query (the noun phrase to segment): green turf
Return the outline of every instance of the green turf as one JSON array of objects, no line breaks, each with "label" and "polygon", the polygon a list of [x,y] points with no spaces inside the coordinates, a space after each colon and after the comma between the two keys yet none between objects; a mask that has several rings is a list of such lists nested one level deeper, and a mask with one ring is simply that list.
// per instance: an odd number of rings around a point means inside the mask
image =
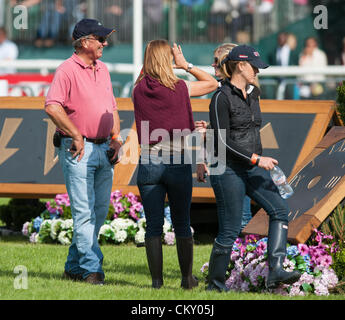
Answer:
[{"label": "green turf", "polygon": [[[0,239],[0,300],[14,299],[18,300],[41,299],[58,300],[89,299],[98,300],[102,299],[113,300],[159,300],[163,299],[172,300],[184,300],[188,299],[209,300],[229,299],[250,300],[261,300],[292,299],[291,297],[284,297],[280,295],[240,293],[234,292],[226,293],[206,292],[203,281],[197,288],[187,291],[180,288],[180,274],[176,252],[176,248],[172,246],[164,246],[164,286],[159,290],[152,289],[150,276],[146,261],[145,248],[132,245],[125,245],[117,246],[111,245],[101,246],[104,254],[104,270],[106,275],[105,286],[96,286],[80,282],[74,282],[61,279],[68,248],[64,246],[43,244],[35,245],[27,243],[21,237]],[[204,262],[208,260],[212,245],[207,245],[196,245],[194,255],[194,274],[201,279],[202,277],[200,269]],[[22,272],[18,274],[14,272],[16,266],[24,266],[28,273],[27,289],[19,288],[23,283],[19,278]],[[318,297],[314,295],[306,297],[297,297],[293,299],[345,299],[345,296],[335,295],[324,297]]]}]

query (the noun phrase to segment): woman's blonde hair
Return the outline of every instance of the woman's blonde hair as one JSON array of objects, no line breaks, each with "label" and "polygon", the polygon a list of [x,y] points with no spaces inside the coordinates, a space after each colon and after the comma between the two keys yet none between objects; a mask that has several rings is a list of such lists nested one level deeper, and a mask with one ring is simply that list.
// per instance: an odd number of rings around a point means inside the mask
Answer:
[{"label": "woman's blonde hair", "polygon": [[169,88],[173,90],[175,89],[175,85],[180,79],[174,74],[172,62],[173,56],[172,49],[167,40],[151,40],[147,45],[145,50],[143,67],[142,71],[137,80],[135,84],[139,83],[145,75],[149,75],[153,78],[157,80],[164,86]]}]

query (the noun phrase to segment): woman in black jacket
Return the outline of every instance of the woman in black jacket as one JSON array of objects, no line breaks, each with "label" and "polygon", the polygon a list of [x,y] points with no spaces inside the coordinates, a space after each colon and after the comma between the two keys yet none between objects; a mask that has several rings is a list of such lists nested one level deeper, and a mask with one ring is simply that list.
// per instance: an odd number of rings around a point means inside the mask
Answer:
[{"label": "woman in black jacket", "polygon": [[[210,121],[214,134],[215,155],[218,159],[218,164],[223,162],[226,170],[220,174],[212,174],[212,164],[210,180],[216,197],[219,225],[219,230],[211,254],[209,265],[208,290],[228,291],[225,285],[225,275],[230,259],[233,244],[240,232],[241,226],[243,200],[246,194],[266,210],[269,216],[268,252],[269,274],[266,284],[267,288],[275,288],[281,283],[292,283],[298,280],[300,276],[299,271],[287,272],[283,270],[283,264],[286,254],[286,249],[288,225],[288,207],[286,202],[280,195],[270,176],[269,172],[279,161],[270,157],[261,156],[262,148],[260,137],[261,115],[259,100],[260,91],[255,85],[255,78],[260,69],[269,67],[260,58],[259,53],[253,48],[245,45],[241,45],[234,48],[221,63],[222,70],[228,76],[223,84],[217,91],[212,98],[210,106]],[[218,143],[224,147],[226,152],[223,156],[218,151]],[[249,85],[253,90],[248,90]]]}]

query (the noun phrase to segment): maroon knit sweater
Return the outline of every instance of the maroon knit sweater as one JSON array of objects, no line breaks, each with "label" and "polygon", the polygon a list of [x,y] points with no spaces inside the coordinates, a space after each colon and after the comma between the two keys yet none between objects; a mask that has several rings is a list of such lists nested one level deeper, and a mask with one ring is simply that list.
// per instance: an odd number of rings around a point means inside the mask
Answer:
[{"label": "maroon knit sweater", "polygon": [[[153,144],[172,138],[174,129],[188,129],[191,131],[195,130],[193,117],[187,85],[182,79],[175,84],[175,91],[162,85],[155,79],[147,74],[137,85],[133,92],[134,110],[137,130],[138,138],[140,144]],[[165,129],[166,135],[155,137],[151,137],[151,132],[156,129]],[[149,129],[142,133],[141,126],[142,121],[149,121]]]}]

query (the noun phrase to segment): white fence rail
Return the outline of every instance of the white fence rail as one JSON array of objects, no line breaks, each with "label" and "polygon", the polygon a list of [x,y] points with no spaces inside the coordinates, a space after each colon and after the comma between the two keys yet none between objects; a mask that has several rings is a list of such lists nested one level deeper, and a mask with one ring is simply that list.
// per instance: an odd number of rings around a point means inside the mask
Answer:
[{"label": "white fence rail", "polygon": [[[315,74],[329,76],[344,76],[345,80],[345,66],[330,66],[317,68],[309,67],[290,66],[284,67],[272,66],[267,69],[261,70],[260,71],[259,77],[283,77],[290,76],[294,77],[303,76],[311,74]],[[17,71],[33,71],[41,73],[43,75],[53,71],[64,61],[62,60],[48,60],[34,59],[31,60],[0,61],[0,68],[12,67],[17,69]],[[136,72],[134,64],[124,63],[106,63],[110,73],[127,74],[132,74]],[[214,69],[210,66],[197,66],[210,74],[214,74]],[[183,74],[185,71],[176,70],[176,74]]]},{"label": "white fence rail", "polygon": [[[329,66],[321,68],[315,68],[294,66],[284,67],[273,66],[267,69],[261,70],[259,75],[261,85],[275,88],[275,99],[279,100],[284,99],[287,86],[292,84],[303,83],[302,77],[313,74],[326,76],[321,83],[325,84],[330,84],[334,91],[335,84],[342,80],[345,80],[345,66]],[[17,60],[13,61],[0,61],[0,68],[14,68],[19,72],[36,72],[42,75],[46,75],[55,71],[58,66],[64,61],[62,60]],[[42,89],[45,93],[49,87],[49,83],[41,84],[31,84],[25,83],[9,86],[14,90],[13,95],[20,94],[23,89],[26,95],[33,95],[42,94]],[[138,68],[134,64],[126,63],[106,63],[111,74],[123,74],[132,75],[133,79],[138,72]],[[133,84],[133,80],[122,84],[115,79],[113,81],[114,88],[118,96],[125,97],[130,97]],[[194,77],[182,70],[175,70],[176,74],[191,80]],[[210,74],[214,74],[214,69],[210,66],[197,66]],[[283,77],[286,81],[281,81]]]}]

